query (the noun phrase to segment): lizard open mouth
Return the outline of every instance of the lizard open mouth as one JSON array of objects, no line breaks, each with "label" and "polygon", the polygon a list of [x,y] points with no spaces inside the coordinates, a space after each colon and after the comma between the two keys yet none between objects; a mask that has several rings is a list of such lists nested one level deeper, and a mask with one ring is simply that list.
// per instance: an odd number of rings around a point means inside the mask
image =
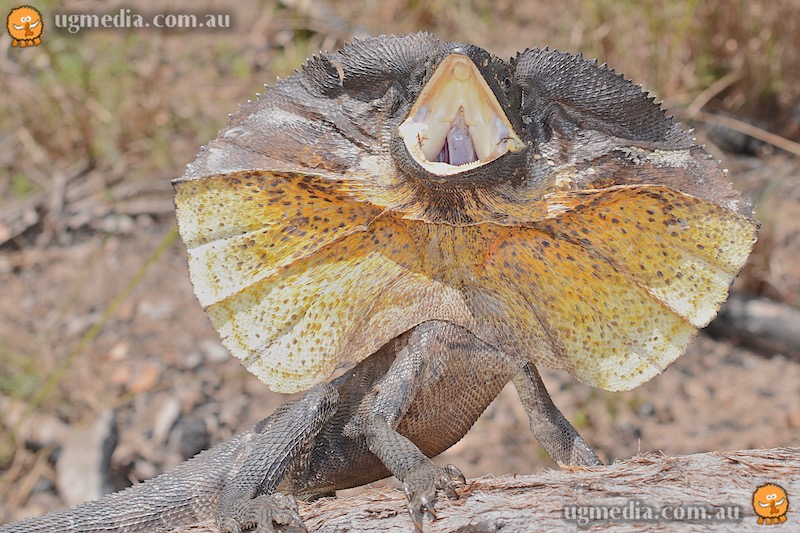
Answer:
[{"label": "lizard open mouth", "polygon": [[413,159],[429,172],[440,175],[451,175],[475,168],[496,159],[509,151],[518,151],[525,146],[514,130],[491,89],[471,59],[464,55],[453,53],[443,60],[423,89],[405,121],[399,127],[398,132]]}]

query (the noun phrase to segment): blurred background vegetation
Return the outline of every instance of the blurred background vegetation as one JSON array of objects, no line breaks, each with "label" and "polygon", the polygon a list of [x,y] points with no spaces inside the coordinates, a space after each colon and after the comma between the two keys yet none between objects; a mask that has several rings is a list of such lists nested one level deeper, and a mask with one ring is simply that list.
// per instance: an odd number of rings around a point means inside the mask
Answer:
[{"label": "blurred background vegetation", "polygon": [[[527,47],[549,47],[583,54],[611,65],[655,95],[679,119],[713,133],[723,147],[762,157],[781,151],[735,130],[752,126],[793,148],[800,139],[800,27],[800,0],[656,0],[645,3],[631,0],[491,0],[440,0],[364,1],[269,0],[260,2],[166,2],[156,10],[144,0],[97,2],[74,0],[35,2],[46,20],[42,46],[13,49],[6,33],[0,39],[0,275],[15,276],[42,262],[20,253],[53,245],[65,247],[92,238],[133,232],[142,218],[163,226],[173,222],[171,179],[180,176],[200,147],[214,137],[230,112],[279,76],[286,76],[320,49],[334,50],[355,36],[428,30],[442,39],[474,43],[506,58]],[[775,266],[775,251],[788,236],[779,234],[779,210],[770,208],[774,198],[786,199],[786,179],[794,170],[778,169],[771,178],[750,181],[735,171],[731,177],[758,203],[763,226],[759,244],[740,284],[751,291],[797,305],[800,299],[796,277]],[[47,366],[39,364],[50,346],[30,347],[31,330],[41,326],[10,315],[0,327],[0,360],[7,376],[0,379],[0,392],[25,397],[38,390]],[[55,14],[118,14],[122,11],[146,16],[158,13],[230,14],[230,29],[159,30],[154,28],[84,29],[74,33],[54,25]],[[76,310],[69,307],[91,282],[88,278],[68,290],[51,330]],[[708,148],[727,165],[735,165],[736,154],[725,154],[713,144]],[[734,129],[718,128],[717,118],[735,117]],[[111,295],[93,304],[110,314]],[[744,169],[761,166],[760,160],[750,158]],[[3,1],[3,14],[19,4]],[[74,351],[91,341],[85,337]]]},{"label": "blurred background vegetation", "polygon": [[[232,29],[210,30],[86,29],[74,34],[51,23],[54,13],[115,13],[126,8],[133,13],[152,13],[152,4],[140,1],[94,3],[81,1],[35,3],[46,19],[44,45],[34,49],[11,49],[8,34],[0,38],[0,91],[4,95],[0,104],[0,209],[73,180],[91,170],[101,170],[106,184],[159,182],[159,191],[170,177],[177,177],[199,147],[213,137],[237,103],[255,95],[261,85],[287,74],[320,49],[335,49],[355,35],[431,30],[442,39],[476,43],[505,58],[526,47],[547,46],[600,58],[653,93],[680,117],[695,103],[707,110],[724,111],[791,138],[798,135],[800,84],[796,82],[800,66],[800,2],[793,0],[656,0],[644,3],[632,0],[494,1],[466,0],[342,1],[276,0],[252,3],[166,2],[158,12],[231,13]],[[16,4],[4,2],[4,13]]]},{"label": "blurred background vegetation", "polygon": [[[154,261],[174,240],[171,179],[180,176],[197,151],[225,125],[226,117],[277,77],[288,75],[319,49],[335,50],[355,36],[427,30],[446,40],[474,43],[506,58],[527,47],[551,47],[600,59],[650,91],[679,119],[694,127],[713,155],[733,169],[731,177],[757,204],[762,227],[759,243],[737,288],[797,306],[800,301],[800,222],[787,227],[783,220],[800,221],[800,189],[794,186],[800,129],[800,0],[560,0],[365,0],[269,0],[258,2],[171,1],[155,5],[140,0],[98,1],[28,1],[44,14],[43,45],[26,49],[12,48],[9,34],[0,34],[0,288],[0,407],[4,396],[23,399],[29,412],[41,407],[70,422],[162,384],[183,379],[116,372],[131,359],[167,361],[142,367],[147,370],[188,358],[200,335],[213,335],[190,293],[183,250],[174,245],[157,277],[151,275],[133,305],[128,301]],[[215,30],[83,29],[75,34],[54,25],[54,14],[118,14],[121,9],[141,14],[172,13],[230,13],[232,28]],[[0,440],[0,468],[24,488],[14,501],[24,502],[34,483],[25,481],[33,463],[7,431]],[[152,304],[152,295],[181,290],[182,303],[172,312]],[[608,456],[636,453],[636,438],[627,439],[624,450],[610,448],[624,440],[608,432]],[[598,416],[568,405],[579,427],[598,425]],[[228,374],[207,378],[205,395],[214,395]],[[641,402],[634,396],[613,396],[636,412]],[[79,274],[54,273],[61,260]],[[3,16],[21,3],[1,1]],[[134,262],[121,259],[124,250],[139,255]],[[206,330],[195,335],[189,324],[201,324]],[[751,444],[724,440],[723,448]],[[225,367],[245,375],[236,361]],[[80,354],[83,367],[68,369]],[[0,482],[0,497],[13,481]],[[586,405],[601,394],[592,390]],[[195,336],[181,341],[183,329]]]}]

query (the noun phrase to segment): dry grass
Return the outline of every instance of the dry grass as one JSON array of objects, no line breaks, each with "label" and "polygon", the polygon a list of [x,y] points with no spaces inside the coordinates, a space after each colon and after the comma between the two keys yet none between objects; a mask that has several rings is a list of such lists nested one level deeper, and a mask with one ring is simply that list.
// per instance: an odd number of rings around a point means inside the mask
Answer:
[{"label": "dry grass", "polygon": [[[643,3],[626,0],[568,0],[562,3],[446,0],[410,0],[394,3],[370,0],[361,4],[341,1],[325,4],[308,0],[286,0],[254,7],[237,4],[231,7],[235,28],[229,31],[168,33],[135,30],[85,31],[75,34],[53,29],[45,33],[45,45],[35,50],[10,49],[0,61],[0,90],[5,96],[0,106],[4,150],[0,154],[0,196],[5,204],[35,192],[51,190],[57,175],[65,174],[67,179],[88,169],[101,169],[109,185],[122,180],[162,179],[179,174],[195,149],[211,138],[235,103],[256,92],[261,84],[289,72],[319,48],[335,48],[355,34],[430,30],[447,39],[475,42],[506,56],[527,46],[551,46],[601,58],[673,105],[688,105],[702,91],[727,75],[733,79],[706,106],[759,119],[779,133],[791,127],[800,96],[800,86],[795,82],[800,66],[800,5],[799,1],[697,0],[667,0]],[[124,4],[134,12],[152,12],[143,1]],[[185,2],[183,10],[202,13],[202,4]],[[63,10],[80,12],[83,3],[68,3]],[[178,2],[169,9],[182,10]]]}]

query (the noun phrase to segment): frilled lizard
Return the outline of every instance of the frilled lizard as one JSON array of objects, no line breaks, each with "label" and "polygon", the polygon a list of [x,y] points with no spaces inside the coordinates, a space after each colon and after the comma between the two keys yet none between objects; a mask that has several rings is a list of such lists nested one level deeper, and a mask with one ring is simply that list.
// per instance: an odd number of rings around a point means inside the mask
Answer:
[{"label": "frilled lizard", "polygon": [[[528,49],[507,63],[475,46],[441,42],[426,33],[359,40],[335,53],[322,53],[242,109],[175,182],[177,215],[196,293],[229,350],[273,390],[289,393],[313,387],[300,401],[285,406],[254,429],[133,490],[2,531],[87,530],[152,531],[201,520],[215,521],[223,531],[300,522],[288,494],[308,500],[393,474],[403,483],[417,530],[440,490],[452,495],[462,474],[454,465],[436,466],[430,459],[458,441],[509,380],[515,384],[529,417],[531,430],[553,459],[564,464],[600,464],[595,454],[553,404],[536,370],[537,364],[565,370],[584,383],[609,390],[627,390],[647,381],[680,356],[697,332],[713,318],[754,244],[757,226],[750,206],[729,184],[723,169],[644,92],[604,65],[555,50]],[[355,366],[329,384],[322,384],[337,368]]]}]

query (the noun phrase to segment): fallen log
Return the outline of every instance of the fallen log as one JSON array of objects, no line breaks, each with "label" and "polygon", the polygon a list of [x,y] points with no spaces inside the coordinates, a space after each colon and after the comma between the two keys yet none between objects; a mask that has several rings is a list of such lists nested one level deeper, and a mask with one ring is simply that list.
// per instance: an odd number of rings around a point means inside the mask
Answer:
[{"label": "fallen log", "polygon": [[722,307],[716,319],[708,326],[707,331],[713,336],[723,336],[739,342],[768,355],[781,354],[792,360],[800,361],[800,309],[763,298],[754,298],[732,292],[727,302]]},{"label": "fallen log", "polygon": [[[521,476],[486,477],[473,480],[458,488],[460,496],[456,501],[442,497],[436,504],[437,520],[426,520],[425,531],[429,533],[455,532],[468,533],[574,530],[589,531],[606,530],[611,526],[615,532],[656,531],[763,531],[753,507],[753,496],[758,487],[771,483],[782,487],[790,502],[783,531],[797,531],[800,527],[800,447],[724,452],[712,452],[670,457],[651,454],[641,455],[606,466],[590,467],[568,467]],[[300,503],[300,512],[309,531],[322,533],[343,532],[369,532],[410,533],[413,529],[402,490],[373,487],[351,497],[322,499],[311,503]],[[183,533],[218,532],[211,526],[180,529]]]}]

